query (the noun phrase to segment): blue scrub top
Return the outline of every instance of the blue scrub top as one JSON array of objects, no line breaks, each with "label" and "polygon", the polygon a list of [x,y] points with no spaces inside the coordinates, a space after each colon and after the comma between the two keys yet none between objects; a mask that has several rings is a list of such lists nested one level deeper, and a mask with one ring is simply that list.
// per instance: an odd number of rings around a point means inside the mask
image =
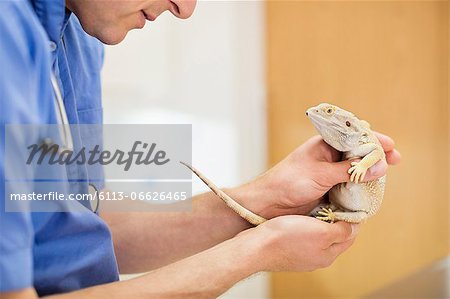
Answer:
[{"label": "blue scrub top", "polygon": [[[102,122],[102,114],[100,86],[100,73],[103,57],[103,49],[101,43],[84,32],[75,16],[66,11],[64,0],[17,0],[13,1],[0,1],[0,115],[1,119],[0,136],[0,292],[17,290],[33,286],[40,296],[71,291],[118,280],[118,270],[109,229],[99,216],[92,212],[63,212],[57,213],[5,212],[5,124],[41,124],[56,123],[53,91],[50,80],[50,73],[52,69],[57,75],[69,121],[73,124],[96,124]],[[66,183],[71,192],[87,193],[89,178],[89,172],[81,166],[76,170],[78,179],[82,177],[84,182]],[[23,192],[33,192],[33,184],[29,184]],[[72,175],[68,170],[68,179]]]}]

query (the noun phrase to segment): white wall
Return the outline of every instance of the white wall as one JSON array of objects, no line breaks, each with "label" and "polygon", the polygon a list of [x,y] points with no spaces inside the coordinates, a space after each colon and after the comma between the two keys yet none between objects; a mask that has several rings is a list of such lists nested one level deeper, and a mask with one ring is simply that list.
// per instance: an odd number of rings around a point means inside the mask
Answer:
[{"label": "white wall", "polygon": [[[239,184],[264,171],[266,158],[266,139],[264,68],[264,18],[263,3],[258,1],[202,2],[197,3],[195,14],[188,20],[178,20],[166,12],[153,23],[148,23],[143,30],[131,32],[122,44],[107,48],[103,76],[105,123],[193,123],[193,164],[204,172],[220,186],[231,186]],[[222,298],[268,298],[267,275],[259,275],[240,283]],[[196,179],[193,186],[193,193],[207,191],[206,187]]]}]

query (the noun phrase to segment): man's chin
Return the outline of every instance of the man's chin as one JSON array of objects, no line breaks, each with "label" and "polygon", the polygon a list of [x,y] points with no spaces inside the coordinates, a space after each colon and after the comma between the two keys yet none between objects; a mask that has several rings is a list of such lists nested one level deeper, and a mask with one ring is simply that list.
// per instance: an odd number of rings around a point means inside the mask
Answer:
[{"label": "man's chin", "polygon": [[122,30],[124,29],[118,27],[100,30],[95,30],[95,28],[89,28],[87,25],[86,28],[82,24],[84,31],[91,36],[96,38],[102,42],[103,43],[109,45],[115,45],[123,41],[126,36],[128,32],[128,30]]},{"label": "man's chin", "polygon": [[119,30],[115,30],[115,31],[106,32],[102,32],[99,34],[93,35],[103,43],[109,45],[114,45],[118,44],[124,40],[128,32],[128,31]]}]

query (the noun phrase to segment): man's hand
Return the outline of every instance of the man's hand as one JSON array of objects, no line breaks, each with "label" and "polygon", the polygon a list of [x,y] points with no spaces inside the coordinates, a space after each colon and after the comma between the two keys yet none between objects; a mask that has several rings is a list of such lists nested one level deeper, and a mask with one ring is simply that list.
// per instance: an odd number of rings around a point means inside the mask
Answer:
[{"label": "man's hand", "polygon": [[[311,138],[271,169],[250,183],[228,191],[233,195],[248,209],[265,218],[271,218],[282,215],[295,214],[307,214],[317,205],[327,191],[337,184],[350,181],[350,177],[347,171],[351,166],[349,161],[340,161],[342,154],[326,144],[319,135]],[[394,150],[394,142],[390,137],[376,133],[385,151],[387,163],[394,165],[400,161],[401,157],[398,151]],[[382,176],[386,173],[387,165],[385,161],[381,161],[369,169],[364,181],[373,180]]]},{"label": "man's hand", "polygon": [[[101,215],[110,228],[113,236],[115,251],[121,272],[128,273],[145,272],[168,264],[194,254],[218,244],[251,227],[252,226],[228,207],[211,192],[195,196],[192,202],[192,210],[184,212],[159,213],[129,212],[102,212]],[[225,190],[229,195],[237,200],[245,207],[267,219],[277,216],[292,214],[306,214],[314,208],[324,194],[334,185],[349,179],[347,172],[351,162],[334,162],[340,160],[340,153],[325,144],[321,138],[317,136],[309,140],[273,168],[252,182],[236,188]],[[401,156],[394,149],[394,143],[390,138],[380,134],[379,138],[385,150],[388,164],[397,164]],[[370,179],[384,174],[386,166],[378,164],[370,169],[366,179]],[[315,219],[301,220],[310,223],[318,223]]]},{"label": "man's hand", "polygon": [[254,234],[258,235],[264,244],[261,253],[261,259],[267,263],[263,270],[268,271],[311,271],[320,268],[328,267],[342,252],[352,245],[357,234],[359,225],[343,222],[339,222],[332,224],[321,221],[311,217],[292,215],[278,217],[270,220],[253,229],[245,231],[240,234]]}]

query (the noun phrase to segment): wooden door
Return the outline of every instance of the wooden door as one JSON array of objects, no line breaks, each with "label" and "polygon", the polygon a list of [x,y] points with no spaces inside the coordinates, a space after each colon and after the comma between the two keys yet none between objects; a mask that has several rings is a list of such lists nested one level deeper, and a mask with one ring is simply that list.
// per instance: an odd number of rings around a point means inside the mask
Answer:
[{"label": "wooden door", "polygon": [[349,109],[362,118],[368,120],[374,129],[392,136],[403,156],[401,165],[389,168],[385,200],[380,212],[364,225],[355,244],[328,269],[307,273],[276,273],[272,275],[272,298],[357,298],[375,291],[440,258],[449,254],[449,100],[448,95],[449,75],[449,1],[269,1],[266,3],[267,31],[269,164],[273,165],[309,137],[316,133],[304,114],[305,109],[324,100]]}]

